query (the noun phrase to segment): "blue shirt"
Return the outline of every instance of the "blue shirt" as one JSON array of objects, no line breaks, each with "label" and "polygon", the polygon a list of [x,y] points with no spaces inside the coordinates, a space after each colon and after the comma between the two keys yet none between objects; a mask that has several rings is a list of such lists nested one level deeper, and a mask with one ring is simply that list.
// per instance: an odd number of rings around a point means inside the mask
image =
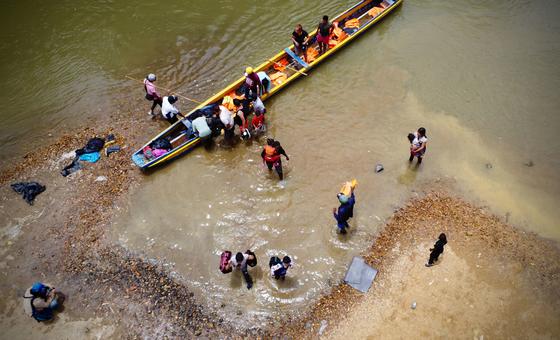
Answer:
[{"label": "blue shirt", "polygon": [[355,202],[355,197],[353,192],[347,203],[341,204],[337,212],[334,213],[334,216],[337,221],[338,228],[343,229],[348,227],[348,225],[347,221],[352,217],[353,217],[353,209]]}]

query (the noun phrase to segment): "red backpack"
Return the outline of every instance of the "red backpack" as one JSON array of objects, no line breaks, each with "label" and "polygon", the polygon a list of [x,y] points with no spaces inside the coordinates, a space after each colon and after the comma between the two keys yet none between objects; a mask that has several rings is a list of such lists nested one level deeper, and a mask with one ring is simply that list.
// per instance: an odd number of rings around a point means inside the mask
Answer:
[{"label": "red backpack", "polygon": [[228,269],[228,263],[232,256],[232,252],[230,251],[223,251],[221,255],[219,268],[221,272],[225,274],[231,272],[233,268],[229,267]]}]

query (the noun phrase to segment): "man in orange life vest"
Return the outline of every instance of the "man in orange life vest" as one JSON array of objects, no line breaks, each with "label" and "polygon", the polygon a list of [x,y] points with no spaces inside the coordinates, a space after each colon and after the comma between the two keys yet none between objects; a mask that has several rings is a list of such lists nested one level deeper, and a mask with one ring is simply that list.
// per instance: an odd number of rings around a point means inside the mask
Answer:
[{"label": "man in orange life vest", "polygon": [[266,164],[269,170],[272,170],[273,165],[279,176],[280,180],[283,180],[283,175],[281,159],[281,155],[285,155],[287,161],[289,158],[279,142],[269,138],[267,141],[267,145],[264,146],[261,156]]}]

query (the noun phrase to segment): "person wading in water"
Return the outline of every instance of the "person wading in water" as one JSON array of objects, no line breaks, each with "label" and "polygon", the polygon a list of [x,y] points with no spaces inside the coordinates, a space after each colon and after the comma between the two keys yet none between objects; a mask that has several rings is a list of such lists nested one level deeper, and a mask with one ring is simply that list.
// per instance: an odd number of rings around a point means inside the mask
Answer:
[{"label": "person wading in water", "polygon": [[274,167],[279,176],[280,180],[284,179],[281,159],[281,155],[284,155],[289,162],[289,158],[279,142],[269,138],[267,140],[267,144],[263,149],[261,153],[261,157],[263,158],[263,161],[267,166],[270,172]]},{"label": "person wading in water", "polygon": [[409,162],[412,162],[416,156],[418,159],[418,164],[421,164],[424,155],[426,151],[427,143],[428,139],[426,135],[426,128],[420,127],[417,132],[414,133],[414,138],[412,142],[411,142]]},{"label": "person wading in water", "polygon": [[334,217],[337,221],[337,225],[339,230],[342,235],[347,233],[346,229],[349,228],[348,220],[353,217],[353,210],[355,203],[355,199],[354,190],[352,187],[350,197],[349,197],[341,193],[340,192],[337,196],[341,204],[338,209],[333,208],[333,213]]}]

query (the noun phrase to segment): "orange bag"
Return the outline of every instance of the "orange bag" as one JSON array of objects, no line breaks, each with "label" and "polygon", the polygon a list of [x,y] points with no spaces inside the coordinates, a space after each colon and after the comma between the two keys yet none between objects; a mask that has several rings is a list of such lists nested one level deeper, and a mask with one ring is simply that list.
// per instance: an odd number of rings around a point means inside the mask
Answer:
[{"label": "orange bag", "polygon": [[276,86],[277,86],[283,83],[287,80],[287,75],[284,73],[279,71],[271,75],[270,76],[272,83]]},{"label": "orange bag", "polygon": [[283,72],[284,71],[286,67],[289,63],[286,58],[284,58],[280,60],[276,62],[275,62],[273,67],[275,70]]},{"label": "orange bag", "polygon": [[346,22],[344,26],[348,28],[359,28],[360,25],[359,20],[360,19],[351,19],[347,21]]},{"label": "orange bag", "polygon": [[314,61],[318,55],[320,53],[314,48],[309,48],[307,52],[307,62],[310,63]]},{"label": "orange bag", "polygon": [[379,14],[383,12],[383,9],[379,7],[373,7],[368,13],[371,17],[375,17]]}]

